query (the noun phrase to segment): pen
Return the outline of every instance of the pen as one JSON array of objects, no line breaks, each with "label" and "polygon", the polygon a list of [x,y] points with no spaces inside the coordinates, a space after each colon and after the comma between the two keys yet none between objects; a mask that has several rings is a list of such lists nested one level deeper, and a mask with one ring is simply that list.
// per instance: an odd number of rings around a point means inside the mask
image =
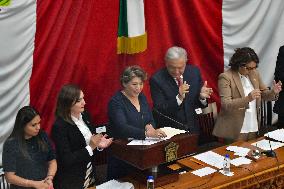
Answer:
[{"label": "pen", "polygon": [[194,162],[199,165],[206,166],[202,163],[201,163],[194,159],[190,159],[190,161]]}]

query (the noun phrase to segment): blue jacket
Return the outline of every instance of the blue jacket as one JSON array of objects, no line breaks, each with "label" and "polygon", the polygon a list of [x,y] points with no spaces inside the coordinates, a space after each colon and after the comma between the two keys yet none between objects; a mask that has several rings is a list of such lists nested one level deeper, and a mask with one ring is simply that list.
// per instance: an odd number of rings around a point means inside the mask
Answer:
[{"label": "blue jacket", "polygon": [[151,110],[150,111],[149,105],[146,98],[142,92],[138,95],[140,106],[140,111],[139,113],[133,104],[128,100],[128,98],[123,95],[121,91],[118,91],[111,99],[108,106],[108,114],[110,125],[109,132],[110,130],[109,136],[116,138],[126,138],[145,139],[145,125],[152,124],[154,128],[155,125]]}]

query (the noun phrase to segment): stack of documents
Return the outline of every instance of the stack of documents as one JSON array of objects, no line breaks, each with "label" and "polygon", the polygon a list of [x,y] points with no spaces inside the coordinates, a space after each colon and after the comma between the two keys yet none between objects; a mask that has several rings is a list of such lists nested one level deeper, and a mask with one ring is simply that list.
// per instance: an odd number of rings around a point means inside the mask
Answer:
[{"label": "stack of documents", "polygon": [[262,149],[263,150],[274,150],[283,146],[284,146],[284,143],[271,141],[264,139],[259,141],[251,144],[254,146],[258,146],[257,147]]},{"label": "stack of documents", "polygon": [[132,183],[126,182],[120,182],[116,180],[111,180],[109,181],[104,183],[100,185],[96,186],[96,189],[113,189],[111,188],[120,189],[134,189],[134,187]]},{"label": "stack of documents", "polygon": [[217,170],[214,169],[210,167],[205,167],[200,169],[199,169],[192,172],[191,173],[200,177],[202,177],[213,173],[217,171]]},{"label": "stack of documents", "polygon": [[249,159],[244,157],[239,157],[231,160],[231,164],[235,165],[233,166],[238,166],[246,164],[249,164],[253,161]]},{"label": "stack of documents", "polygon": [[223,164],[224,158],[223,156],[216,153],[212,151],[207,151],[209,152],[205,152],[194,156],[193,157],[207,164],[218,168],[219,169],[223,168]]},{"label": "stack of documents", "polygon": [[248,154],[250,150],[249,148],[240,147],[236,146],[229,146],[225,149],[229,151],[235,152],[234,155],[243,156],[249,155]]},{"label": "stack of documents", "polygon": [[264,136],[265,136],[272,139],[282,142],[284,142],[284,129],[279,129],[275,130],[271,132],[266,133]]}]

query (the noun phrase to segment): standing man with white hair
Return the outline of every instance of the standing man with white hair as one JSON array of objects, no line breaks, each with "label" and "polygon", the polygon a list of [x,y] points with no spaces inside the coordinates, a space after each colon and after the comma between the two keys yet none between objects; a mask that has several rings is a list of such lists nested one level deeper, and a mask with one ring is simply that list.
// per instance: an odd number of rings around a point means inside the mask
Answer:
[{"label": "standing man with white hair", "polygon": [[199,69],[193,65],[187,64],[187,55],[186,50],[180,47],[170,47],[165,56],[165,63],[166,67],[160,70],[151,77],[150,82],[151,94],[154,105],[154,109],[153,113],[158,126],[163,127],[168,126],[190,131],[195,133],[199,133],[199,129],[196,117],[199,110],[207,106],[207,100],[213,92],[212,88],[207,88],[207,80],[203,83]]}]

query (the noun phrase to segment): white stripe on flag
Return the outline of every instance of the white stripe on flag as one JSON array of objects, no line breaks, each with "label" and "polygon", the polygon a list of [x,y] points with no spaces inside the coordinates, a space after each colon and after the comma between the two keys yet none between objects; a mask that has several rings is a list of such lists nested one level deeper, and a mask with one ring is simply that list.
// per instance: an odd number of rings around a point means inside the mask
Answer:
[{"label": "white stripe on flag", "polygon": [[128,30],[128,37],[134,37],[139,36],[145,34],[145,27],[144,8],[144,4],[143,0],[127,0],[127,12]]},{"label": "white stripe on flag", "polygon": [[[34,46],[34,42],[36,27],[36,0],[12,0],[10,5],[1,7],[0,16],[0,94],[0,126],[1,130],[0,141],[0,154],[2,155],[2,146],[4,141],[8,136],[12,130],[17,111],[24,105],[28,105],[30,101],[29,82],[32,70]],[[0,164],[2,164],[2,157],[0,158]]]}]

